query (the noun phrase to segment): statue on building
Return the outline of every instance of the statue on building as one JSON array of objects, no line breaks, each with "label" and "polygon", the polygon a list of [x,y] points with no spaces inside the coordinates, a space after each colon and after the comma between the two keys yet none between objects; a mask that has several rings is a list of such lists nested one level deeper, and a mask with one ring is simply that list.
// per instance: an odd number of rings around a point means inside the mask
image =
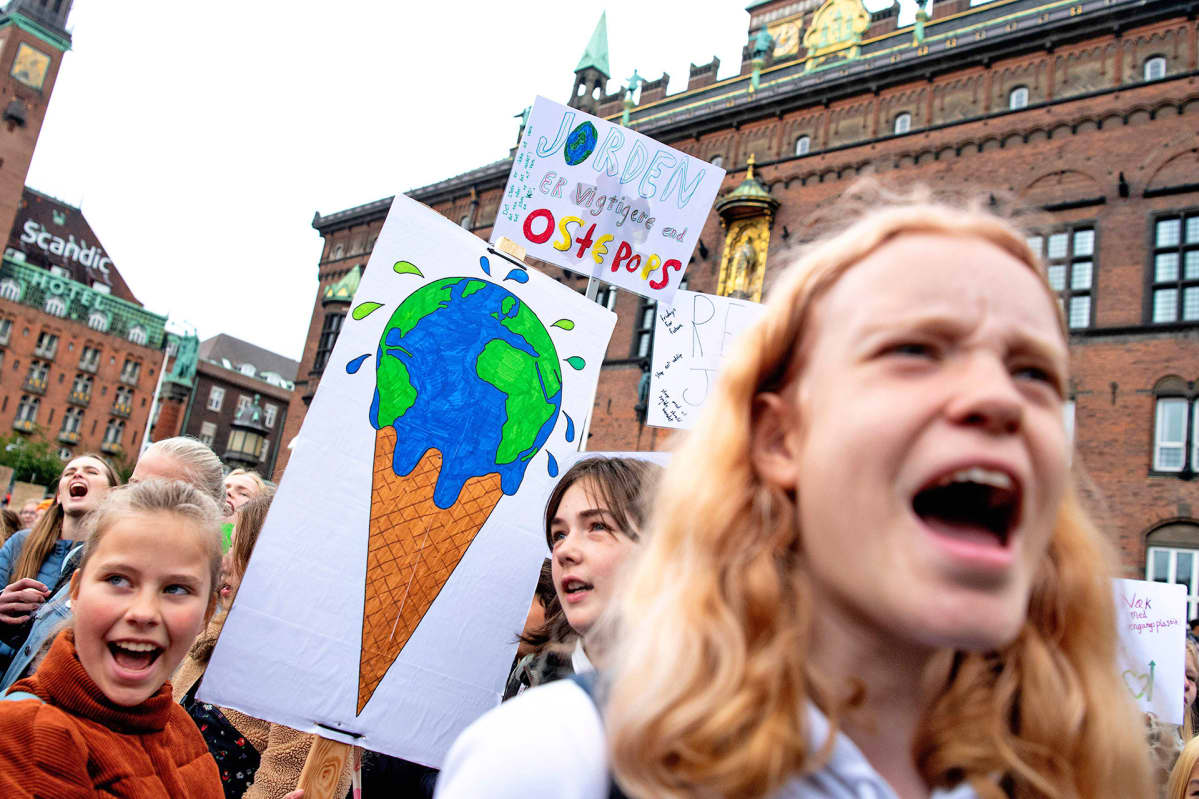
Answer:
[{"label": "statue on building", "polygon": [[731,265],[729,287],[727,295],[734,298],[747,299],[752,297],[751,284],[757,268],[757,252],[753,245],[751,234],[747,231],[739,246],[734,253]]},{"label": "statue on building", "polygon": [[168,377],[170,381],[191,385],[197,366],[197,356],[199,340],[195,335],[177,336],[178,345],[172,369]]}]

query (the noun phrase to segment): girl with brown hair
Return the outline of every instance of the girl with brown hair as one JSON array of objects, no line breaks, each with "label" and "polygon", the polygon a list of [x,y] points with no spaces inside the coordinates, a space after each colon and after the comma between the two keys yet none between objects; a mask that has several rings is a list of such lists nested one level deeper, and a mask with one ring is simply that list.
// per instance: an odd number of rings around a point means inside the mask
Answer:
[{"label": "girl with brown hair", "polygon": [[[87,454],[68,461],[60,477],[54,503],[31,530],[15,533],[0,548],[0,583],[6,587],[0,593],[0,639],[11,643],[23,640],[27,631],[23,625],[51,594],[60,581],[70,576],[59,573],[67,556],[79,536],[83,519],[120,480],[110,465],[98,455]],[[7,662],[13,650],[1,644],[3,661]]]},{"label": "girl with brown hair", "polygon": [[[1072,486],[1062,408],[1068,385],[1067,333],[1042,265],[1017,228],[980,208],[874,194],[844,214],[850,226],[821,240],[779,278],[759,321],[742,336],[695,428],[671,460],[650,521],[648,541],[617,601],[615,646],[600,689],[602,717],[580,686],[561,682],[528,693],[485,716],[454,746],[445,773],[488,774],[489,797],[549,795],[596,799],[608,795],[610,772],[631,797],[936,797],[1122,799],[1149,795],[1148,762],[1141,724],[1116,674],[1112,566],[1106,542],[1085,517]],[[441,799],[464,796],[448,779]],[[519,754],[532,729],[541,745]]]}]

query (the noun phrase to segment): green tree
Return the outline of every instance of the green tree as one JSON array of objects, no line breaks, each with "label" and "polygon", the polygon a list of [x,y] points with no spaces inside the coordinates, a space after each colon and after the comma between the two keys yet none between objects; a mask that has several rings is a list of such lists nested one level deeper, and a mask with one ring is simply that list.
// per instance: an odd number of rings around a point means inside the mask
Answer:
[{"label": "green tree", "polygon": [[26,436],[15,434],[0,436],[0,465],[13,467],[15,480],[50,486],[58,479],[64,466],[63,462],[58,456],[56,448],[52,443],[46,440],[43,432],[39,429],[33,436]]}]

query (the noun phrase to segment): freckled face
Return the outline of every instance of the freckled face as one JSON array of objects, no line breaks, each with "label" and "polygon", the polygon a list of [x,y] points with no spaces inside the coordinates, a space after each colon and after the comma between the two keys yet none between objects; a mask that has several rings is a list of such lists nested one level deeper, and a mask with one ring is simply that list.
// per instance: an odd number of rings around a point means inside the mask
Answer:
[{"label": "freckled face", "polygon": [[1022,625],[1036,567],[1044,555],[1067,484],[1068,450],[1062,415],[1068,351],[1047,288],[1029,267],[996,246],[976,238],[908,234],[889,242],[850,269],[815,306],[801,376],[781,396],[792,425],[789,450],[795,454],[790,480],[798,493],[798,525],[818,595],[836,617],[851,618],[920,646],[994,648],[1012,640]]},{"label": "freckled face", "polygon": [[128,707],[138,705],[156,692],[169,678],[203,628],[213,605],[208,551],[203,542],[204,531],[191,520],[166,512],[135,515],[119,520],[106,530],[84,569],[75,573],[71,582],[76,648],[81,664],[98,687],[113,703]]}]

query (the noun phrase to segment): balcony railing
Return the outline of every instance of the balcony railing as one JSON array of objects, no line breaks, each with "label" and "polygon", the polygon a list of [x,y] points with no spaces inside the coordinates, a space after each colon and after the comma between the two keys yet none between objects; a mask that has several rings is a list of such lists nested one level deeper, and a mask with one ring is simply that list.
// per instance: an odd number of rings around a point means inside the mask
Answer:
[{"label": "balcony railing", "polygon": [[101,444],[100,448],[103,453],[111,455],[122,455],[122,446],[116,442],[103,441]]},{"label": "balcony railing", "polygon": [[98,370],[99,360],[83,360],[81,359],[78,365],[78,370],[88,372],[95,374]]},{"label": "balcony railing", "polygon": [[91,392],[72,391],[67,398],[68,403],[81,407],[86,407],[90,404]]},{"label": "balcony railing", "polygon": [[36,424],[34,420],[16,418],[13,422],[13,429],[23,432],[31,433],[36,429]]},{"label": "balcony railing", "polygon": [[44,394],[46,390],[47,379],[43,377],[28,375],[23,382],[22,386],[25,391],[38,394]]},{"label": "balcony railing", "polygon": [[127,418],[130,416],[132,408],[131,404],[125,403],[115,402],[112,407],[111,414],[118,417]]},{"label": "balcony railing", "polygon": [[57,344],[50,346],[35,346],[34,351],[35,357],[46,358],[44,359],[53,360],[56,354],[57,348]]},{"label": "balcony railing", "polygon": [[57,437],[60,442],[67,444],[74,444],[79,441],[80,435],[77,431],[73,431],[61,430]]}]

